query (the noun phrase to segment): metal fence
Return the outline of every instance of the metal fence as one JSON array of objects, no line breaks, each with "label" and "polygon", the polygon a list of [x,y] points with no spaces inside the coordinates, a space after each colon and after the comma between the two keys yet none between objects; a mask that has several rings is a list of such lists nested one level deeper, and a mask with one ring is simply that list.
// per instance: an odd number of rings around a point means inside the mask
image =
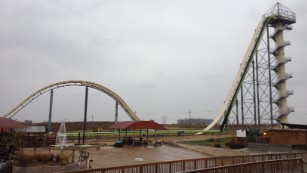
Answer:
[{"label": "metal fence", "polygon": [[[305,164],[303,164],[303,160],[307,160],[307,153],[281,153],[279,154],[271,154],[255,155],[235,156],[215,157],[198,159],[180,160],[175,161],[159,162],[144,164],[124,166],[104,168],[93,169],[76,171],[70,172],[64,172],[67,173],[127,173],[166,173],[187,172],[196,170],[212,168],[213,170],[219,167],[224,167],[226,166],[231,167],[240,164],[247,164],[247,165],[251,164],[253,166],[248,166],[251,170],[255,165],[252,164],[255,163],[258,167],[257,163],[261,164],[264,166],[272,161],[276,161],[276,164],[278,164],[284,160],[289,160],[284,162],[289,162],[289,165],[291,159],[296,159],[302,161],[301,165],[305,168]],[[220,173],[218,172],[211,172],[214,173]],[[220,172],[225,172],[224,170]]]},{"label": "metal fence", "polygon": [[0,163],[0,173],[11,173],[12,171],[12,164],[8,162],[4,162],[6,163]]},{"label": "metal fence", "polygon": [[302,173],[304,172],[303,165],[306,163],[301,159],[303,158],[295,158],[293,159],[282,159],[266,161],[256,162],[243,163],[239,164],[223,166],[218,167],[201,169],[181,172],[182,173]]}]

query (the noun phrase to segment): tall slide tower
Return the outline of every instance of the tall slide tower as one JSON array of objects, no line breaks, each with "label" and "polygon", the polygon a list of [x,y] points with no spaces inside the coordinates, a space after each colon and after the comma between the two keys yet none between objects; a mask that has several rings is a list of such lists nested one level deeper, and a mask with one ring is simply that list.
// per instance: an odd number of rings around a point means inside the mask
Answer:
[{"label": "tall slide tower", "polygon": [[[292,60],[290,58],[285,56],[285,47],[291,44],[289,41],[284,41],[284,30],[292,30],[291,24],[296,22],[296,14],[278,2],[263,16],[256,29],[235,79],[221,110],[214,120],[205,130],[211,129],[216,126],[223,130],[227,127],[235,129],[256,128],[260,129],[273,127],[276,123],[288,123],[288,115],[295,110],[288,106],[287,99],[294,92],[287,89],[286,83],[289,78],[293,78],[291,74],[286,73],[286,63]],[[272,27],[273,31],[269,32]]]},{"label": "tall slide tower", "polygon": [[286,73],[286,63],[292,60],[290,58],[285,56],[285,52],[284,47],[290,45],[290,41],[284,41],[284,30],[292,30],[291,24],[296,22],[295,14],[285,7],[279,3],[271,8],[267,14],[266,13],[264,17],[275,16],[268,24],[274,28],[274,33],[270,36],[275,42],[275,49],[269,53],[273,54],[276,59],[276,64],[273,68],[277,75],[277,80],[274,86],[278,91],[278,97],[273,102],[278,105],[279,111],[278,116],[276,120],[280,123],[288,123],[288,115],[295,110],[288,106],[287,99],[289,95],[293,94],[293,91],[287,90],[286,81],[290,78],[292,78],[292,74]]}]

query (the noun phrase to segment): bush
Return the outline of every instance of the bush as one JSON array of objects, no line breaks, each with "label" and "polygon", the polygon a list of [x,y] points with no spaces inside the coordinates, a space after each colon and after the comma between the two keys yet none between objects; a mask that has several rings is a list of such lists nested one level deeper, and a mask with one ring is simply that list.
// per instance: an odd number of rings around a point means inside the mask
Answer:
[{"label": "bush", "polygon": [[62,155],[62,159],[60,163],[63,165],[68,164],[69,163],[70,155],[66,153],[65,153],[63,154]]},{"label": "bush", "polygon": [[57,154],[55,157],[56,162],[57,162],[63,165],[68,164],[71,158],[72,158],[72,154],[67,153],[65,152],[66,153]]},{"label": "bush", "polygon": [[54,153],[50,153],[49,156],[49,161],[53,161],[55,156]]},{"label": "bush", "polygon": [[36,153],[34,157],[36,158],[34,159],[38,162],[41,162],[42,161],[42,157],[43,157],[42,153]]},{"label": "bush", "polygon": [[212,142],[216,141],[212,138],[208,139],[208,142]]},{"label": "bush", "polygon": [[48,163],[50,157],[50,153],[41,153],[41,162],[46,163]]},{"label": "bush", "polygon": [[59,163],[60,163],[61,159],[61,155],[59,154],[58,153],[55,157],[55,161]]},{"label": "bush", "polygon": [[[36,162],[37,163],[42,163],[46,164],[53,161],[55,157],[54,153],[50,152],[37,152],[36,154],[28,152],[19,152],[17,155],[17,164],[19,164],[21,166],[27,166],[31,164]],[[62,160],[64,160],[59,154],[58,163],[61,163]]]},{"label": "bush", "polygon": [[9,159],[13,159],[18,155],[16,155],[19,149],[23,149],[22,148],[24,145],[24,136],[22,133],[16,132],[10,132],[2,131],[4,132],[0,133],[0,161],[9,161]]},{"label": "bush", "polygon": [[34,160],[34,154],[28,153],[24,152],[26,153],[21,152],[17,154],[18,162],[20,166],[27,166],[27,165],[32,163]]},{"label": "bush", "polygon": [[215,146],[213,147],[220,148],[221,148],[221,144],[217,143],[213,145]]},{"label": "bush", "polygon": [[224,145],[231,149],[237,149],[244,148],[246,147],[242,144],[240,144],[232,142],[228,142]]},{"label": "bush", "polygon": [[36,153],[34,156],[34,157],[37,162],[48,163],[48,161],[52,161],[54,156],[54,154],[49,152],[42,152],[40,153]]}]

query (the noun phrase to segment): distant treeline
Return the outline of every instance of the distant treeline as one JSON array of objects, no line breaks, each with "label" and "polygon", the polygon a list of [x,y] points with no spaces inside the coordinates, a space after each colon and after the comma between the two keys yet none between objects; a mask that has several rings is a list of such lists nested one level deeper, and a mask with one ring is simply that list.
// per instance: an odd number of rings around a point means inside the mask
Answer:
[{"label": "distant treeline", "polygon": [[[87,122],[86,127],[87,131],[97,132],[100,131],[112,131],[115,129],[108,128],[114,124],[114,122],[106,121],[99,121],[93,122],[89,121],[91,122]],[[163,125],[168,129],[203,129],[207,126],[203,124],[193,124],[193,126],[189,125],[177,124],[166,124],[168,125]],[[66,130],[70,132],[78,132],[83,130],[83,122],[65,122]],[[54,122],[53,121],[51,130],[54,132],[57,132],[60,126],[61,122]],[[43,122],[39,123],[34,123],[31,125],[36,126],[45,126],[46,130],[48,127],[48,122]]]},{"label": "distant treeline", "polygon": [[[109,128],[109,127],[114,124],[114,122],[102,121],[98,121],[96,122],[87,122],[86,127],[87,131],[91,131],[95,132],[100,131],[109,131],[114,130]],[[76,131],[76,132],[84,130],[83,129],[83,122],[65,122],[66,131],[73,132],[71,131]],[[52,128],[50,129],[54,132],[57,132],[60,126],[61,122],[52,122]],[[46,130],[48,127],[48,122],[43,122],[39,123],[34,123],[31,125],[40,126],[45,126]]]}]

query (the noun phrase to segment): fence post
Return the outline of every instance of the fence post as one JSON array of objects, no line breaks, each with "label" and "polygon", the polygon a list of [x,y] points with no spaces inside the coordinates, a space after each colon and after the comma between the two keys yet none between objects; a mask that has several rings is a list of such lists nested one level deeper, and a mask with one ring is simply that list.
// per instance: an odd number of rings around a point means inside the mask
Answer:
[{"label": "fence post", "polygon": [[221,166],[224,166],[224,158],[222,158],[221,161]]},{"label": "fence post", "polygon": [[[263,172],[264,170],[264,163],[261,163],[261,168]],[[262,159],[262,161],[263,161],[263,160]]]},{"label": "fence post", "polygon": [[155,164],[155,173],[158,173],[158,166],[159,165]]},{"label": "fence post", "polygon": [[215,156],[214,163],[214,167],[218,166],[217,165],[217,158]]},{"label": "fence post", "polygon": [[143,171],[143,166],[140,166],[139,169],[140,169],[140,173],[144,172]]},{"label": "fence post", "polygon": [[300,159],[301,168],[301,172],[304,172],[304,163],[303,159]]}]

